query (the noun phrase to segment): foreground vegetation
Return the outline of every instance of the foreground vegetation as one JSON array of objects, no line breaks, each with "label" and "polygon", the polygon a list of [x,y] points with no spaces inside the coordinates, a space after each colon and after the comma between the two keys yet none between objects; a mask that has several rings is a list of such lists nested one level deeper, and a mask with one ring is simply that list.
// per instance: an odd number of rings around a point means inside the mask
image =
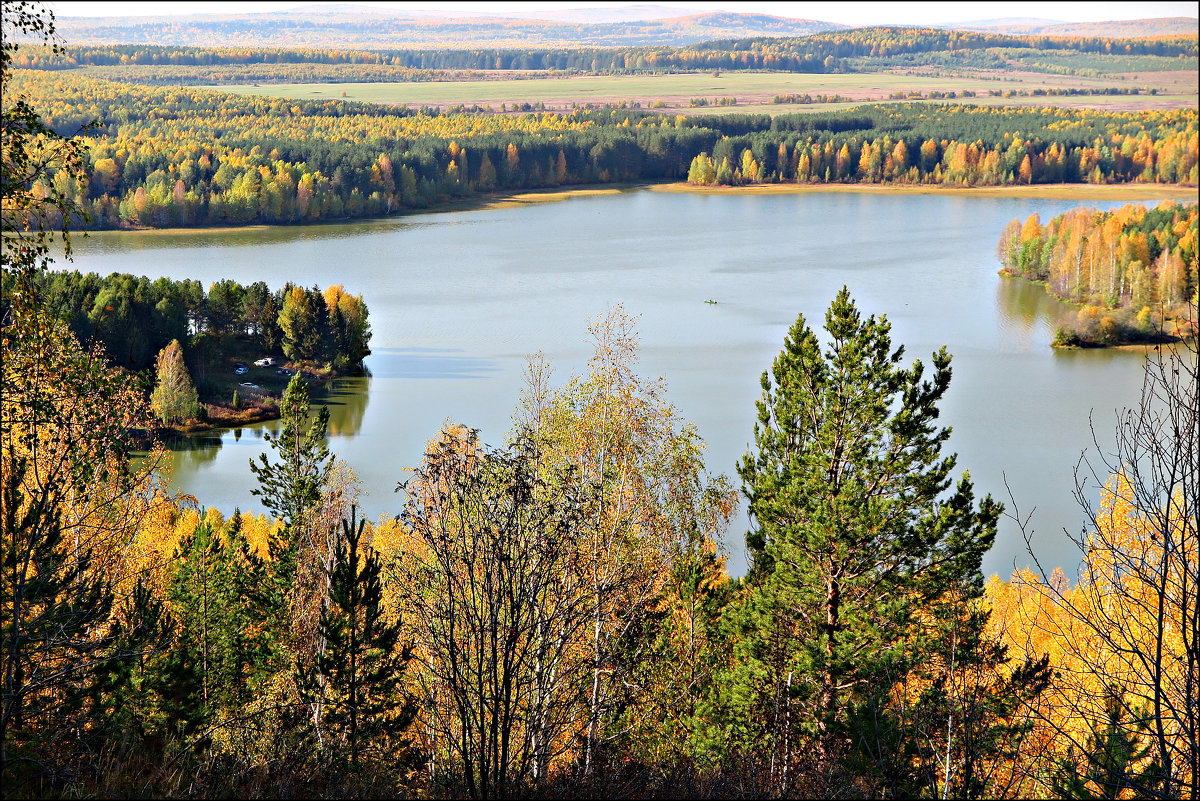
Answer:
[{"label": "foreground vegetation", "polygon": [[[799,316],[763,379],[752,445],[737,470],[751,516],[749,574],[731,580],[717,545],[738,498],[732,481],[705,470],[701,437],[666,401],[664,384],[638,375],[636,322],[618,308],[591,323],[596,352],[586,373],[556,387],[543,360],[532,357],[507,443],[490,448],[463,424],[439,431],[401,489],[397,515],[358,521],[353,471],[327,450],[328,411],[312,414],[303,378],[293,377],[281,401],[282,428],[250,470],[249,492],[268,514],[225,516],[173,495],[150,459],[130,462],[131,433],[148,425],[150,411],[138,382],[98,346],[87,351],[47,302],[48,285],[90,286],[89,276],[49,276],[52,220],[68,224],[78,213],[69,181],[37,182],[54,171],[88,183],[81,143],[56,137],[20,99],[4,107],[0,448],[3,607],[0,765],[6,796],[532,796],[1195,797],[1200,790],[1200,717],[1194,703],[1199,646],[1200,354],[1175,350],[1147,363],[1145,404],[1121,418],[1112,458],[1088,464],[1105,489],[1084,536],[1084,568],[1073,585],[1060,571],[985,583],[979,567],[1003,508],[959,472],[938,412],[952,377],[948,352],[908,363],[885,318],[862,317],[845,288],[832,300],[820,330]],[[212,301],[234,291],[220,283],[209,290],[203,325],[237,311]],[[4,22],[36,34],[47,20],[21,5]],[[183,348],[169,342],[158,359],[160,379],[181,364]],[[2,44],[5,99],[11,43]]]},{"label": "foreground vegetation", "polygon": [[[42,313],[16,305],[5,334],[5,442],[7,587],[22,569],[39,582],[8,598],[5,698],[5,783],[11,794],[419,795],[481,798],[627,792],[658,795],[1077,797],[1080,791],[1180,798],[1195,789],[1195,719],[1188,711],[1189,666],[1199,644],[1183,624],[1195,617],[1195,353],[1162,364],[1174,427],[1162,432],[1143,409],[1131,423],[1182,484],[1141,486],[1147,476],[1117,472],[1094,513],[1082,578],[1024,573],[985,585],[978,563],[994,537],[1001,505],[975,494],[945,448],[948,432],[932,424],[950,375],[947,353],[904,367],[884,319],[862,318],[844,291],[827,312],[822,343],[801,317],[766,375],[754,445],[738,469],[752,515],[750,573],[731,581],[716,543],[736,501],[730,481],[704,471],[699,438],[636,370],[636,333],[620,311],[595,323],[596,354],[588,374],[555,388],[535,360],[506,447],[489,449],[462,425],[437,433],[404,490],[400,513],[369,524],[355,519],[353,473],[325,449],[326,414],[310,415],[303,382],[295,378],[283,398],[283,429],[252,470],[267,517],[200,511],[172,498],[153,473],[129,471],[120,443],[146,413],[137,390]],[[38,397],[48,375],[75,392]],[[1157,619],[1144,611],[1162,601],[1168,611]],[[49,413],[26,423],[33,402]]]}]

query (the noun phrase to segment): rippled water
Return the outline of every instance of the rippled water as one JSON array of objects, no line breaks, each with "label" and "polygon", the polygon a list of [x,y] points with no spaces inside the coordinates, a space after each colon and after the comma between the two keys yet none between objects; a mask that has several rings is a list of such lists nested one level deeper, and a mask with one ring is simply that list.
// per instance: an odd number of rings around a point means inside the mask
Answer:
[{"label": "rippled water", "polygon": [[[708,441],[709,469],[730,474],[751,438],[759,375],[769,365],[799,312],[818,322],[833,295],[845,283],[864,313],[886,313],[909,358],[923,358],[944,343],[954,355],[954,378],[943,408],[961,468],[969,469],[978,489],[1006,500],[1006,478],[1023,514],[1033,511],[1039,556],[1072,569],[1078,559],[1060,533],[1083,522],[1071,496],[1073,465],[1092,441],[1089,414],[1105,442],[1117,407],[1136,401],[1143,357],[1124,351],[1057,352],[1048,347],[1057,315],[1072,313],[1033,285],[999,278],[993,249],[1007,221],[1039,211],[1044,220],[1077,204],[1066,200],[958,196],[821,193],[762,195],[673,194],[637,190],[513,208],[428,214],[393,220],[309,227],[192,232],[101,233],[76,241],[76,269],[193,279],[340,284],[367,300],[374,330],[368,378],[340,381],[331,396],[334,450],[360,474],[369,516],[399,511],[394,488],[445,420],[465,422],[499,445],[508,429],[526,355],[541,349],[554,363],[559,382],[585,367],[590,350],[585,321],[618,301],[640,317],[643,374],[665,377],[670,398]],[[247,460],[263,448],[262,425],[196,438],[174,453],[173,480],[208,506],[255,509]],[[1007,520],[984,568],[1004,575],[1029,560],[1015,526]],[[744,571],[742,516],[727,535],[733,573]]]}]

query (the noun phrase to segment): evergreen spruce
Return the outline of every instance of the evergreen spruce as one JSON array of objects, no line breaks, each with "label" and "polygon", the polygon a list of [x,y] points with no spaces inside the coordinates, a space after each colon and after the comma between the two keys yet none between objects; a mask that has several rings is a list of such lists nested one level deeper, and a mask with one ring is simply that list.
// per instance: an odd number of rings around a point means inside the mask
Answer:
[{"label": "evergreen spruce", "polygon": [[58,779],[54,743],[82,739],[83,725],[77,714],[97,691],[97,668],[110,658],[111,636],[98,636],[112,609],[113,593],[110,584],[94,575],[91,549],[75,551],[64,545],[62,533],[62,497],[56,492],[39,495],[26,491],[30,460],[12,457],[6,446],[2,492],[3,559],[3,615],[0,624],[0,645],[3,649],[0,703],[0,778],[7,787],[16,788],[29,779]]},{"label": "evergreen spruce", "polygon": [[394,741],[410,724],[414,711],[401,692],[404,670],[410,656],[408,650],[400,646],[400,622],[389,619],[384,609],[380,558],[364,541],[365,521],[356,521],[356,511],[352,508],[350,520],[343,520],[326,603],[318,627],[325,644],[314,663],[297,678],[306,702],[318,709],[315,718],[318,740],[348,759],[352,769],[357,770],[364,756],[396,755]]},{"label": "evergreen spruce", "polygon": [[120,609],[113,622],[110,634],[115,644],[115,658],[103,662],[98,669],[96,691],[92,703],[92,723],[120,755],[144,750],[148,742],[155,706],[154,694],[146,681],[146,666],[164,654],[171,642],[173,622],[163,603],[139,577],[130,596]]},{"label": "evergreen spruce", "polygon": [[161,695],[163,709],[172,732],[184,736],[190,736],[212,717],[216,707],[216,688],[221,684],[217,674],[214,641],[219,624],[215,621],[222,615],[218,597],[218,567],[223,547],[210,521],[202,520],[192,533],[183,537],[174,555],[172,575],[167,591],[176,625],[174,641],[166,657],[158,666],[152,682]]},{"label": "evergreen spruce", "polygon": [[783,351],[763,377],[753,449],[739,467],[754,527],[746,539],[755,560],[730,617],[734,638],[731,663],[719,701],[728,716],[724,730],[735,742],[759,739],[770,744],[772,781],[788,789],[789,770],[810,753],[817,773],[834,782],[844,762],[865,738],[850,725],[853,709],[871,702],[876,686],[890,687],[921,659],[918,618],[950,597],[972,599],[982,594],[981,557],[993,542],[1000,506],[987,497],[977,504],[966,474],[951,488],[955,456],[941,453],[950,431],[937,426],[938,405],[950,383],[950,358],[944,348],[933,354],[930,379],[919,361],[902,368],[903,347],[893,348],[887,318],[862,318],[844,287],[825,313],[826,350],[802,315],[788,333]]},{"label": "evergreen spruce", "polygon": [[212,635],[218,697],[221,707],[236,713],[255,698],[263,685],[284,663],[282,645],[269,622],[276,604],[272,603],[269,564],[253,550],[243,533],[240,512],[236,511],[227,523],[216,567],[216,594],[218,614],[215,618]]},{"label": "evergreen spruce", "polygon": [[1067,758],[1059,760],[1058,768],[1051,778],[1051,787],[1056,798],[1088,801],[1134,797],[1145,794],[1155,797],[1170,798],[1171,794],[1163,791],[1165,774],[1155,756],[1150,734],[1149,718],[1143,710],[1131,709],[1120,687],[1109,687],[1106,692],[1104,704],[1105,713],[1103,725],[1096,728],[1088,737],[1079,760],[1072,748]]},{"label": "evergreen spruce", "polygon": [[250,493],[260,498],[267,509],[292,530],[304,524],[308,514],[316,505],[332,464],[332,456],[325,441],[329,417],[328,408],[322,407],[310,424],[310,398],[303,378],[297,373],[288,384],[281,403],[281,429],[278,434],[266,433],[264,439],[280,460],[272,463],[264,453],[259,455],[259,465],[250,459],[250,468],[260,485]]}]

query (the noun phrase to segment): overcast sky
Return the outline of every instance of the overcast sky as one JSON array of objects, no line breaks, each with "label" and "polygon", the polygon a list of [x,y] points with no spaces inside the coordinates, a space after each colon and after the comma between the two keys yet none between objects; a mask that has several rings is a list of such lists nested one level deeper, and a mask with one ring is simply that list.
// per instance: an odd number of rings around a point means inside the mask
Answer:
[{"label": "overcast sky", "polygon": [[[1025,17],[1076,22],[1186,16],[1198,17],[1197,4],[1193,2],[898,2],[732,2],[679,1],[609,2],[602,0],[579,0],[572,2],[376,2],[365,1],[350,4],[405,10],[436,10],[451,16],[460,11],[501,13],[506,10],[525,12],[543,9],[594,8],[617,8],[635,5],[653,5],[709,11],[757,12],[784,17],[810,19],[854,25],[895,24],[936,24],[1000,18]],[[286,10],[315,4],[330,5],[319,0],[308,2],[52,2],[45,3],[59,16],[120,16],[175,15],[209,13],[248,13]]]}]

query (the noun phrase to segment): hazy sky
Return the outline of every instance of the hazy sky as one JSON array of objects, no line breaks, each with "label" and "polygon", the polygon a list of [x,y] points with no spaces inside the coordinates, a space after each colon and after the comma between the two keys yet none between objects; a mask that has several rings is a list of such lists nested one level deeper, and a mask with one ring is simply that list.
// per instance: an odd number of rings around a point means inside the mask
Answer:
[{"label": "hazy sky", "polygon": [[[590,8],[616,8],[633,5],[653,5],[709,11],[721,10],[763,13],[786,17],[810,19],[856,25],[891,24],[931,24],[1014,17],[1028,17],[1076,22],[1182,16],[1197,17],[1197,4],[1193,2],[890,2],[712,2],[681,0],[607,2],[603,0],[578,0],[570,2],[376,2],[366,0],[350,4],[399,9],[438,10],[449,16],[461,11],[501,13],[505,10],[527,12],[543,9]],[[46,2],[58,16],[117,16],[213,13],[248,13],[284,10],[324,3],[320,0],[309,2]]]}]

